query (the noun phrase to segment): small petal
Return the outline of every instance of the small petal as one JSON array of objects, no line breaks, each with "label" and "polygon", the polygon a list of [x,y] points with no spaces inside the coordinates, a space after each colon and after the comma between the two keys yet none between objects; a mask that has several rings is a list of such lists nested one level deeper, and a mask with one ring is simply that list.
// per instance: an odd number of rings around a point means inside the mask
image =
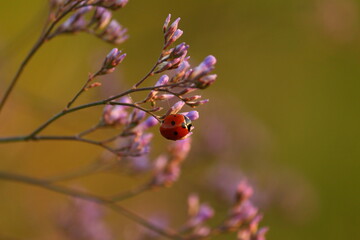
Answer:
[{"label": "small petal", "polygon": [[198,119],[199,118],[199,114],[198,111],[191,111],[183,114],[188,117],[191,121],[194,121]]}]

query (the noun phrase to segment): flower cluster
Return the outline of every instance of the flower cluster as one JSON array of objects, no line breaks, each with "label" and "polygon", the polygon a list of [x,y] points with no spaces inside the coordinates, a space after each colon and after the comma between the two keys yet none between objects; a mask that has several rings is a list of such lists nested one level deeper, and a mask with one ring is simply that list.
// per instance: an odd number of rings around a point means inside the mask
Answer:
[{"label": "flower cluster", "polygon": [[187,221],[184,225],[181,230],[183,232],[189,232],[191,238],[199,238],[208,237],[211,233],[211,227],[207,226],[206,222],[214,216],[214,209],[209,205],[205,203],[200,203],[198,195],[193,194],[188,197],[188,217]]},{"label": "flower cluster", "polygon": [[262,218],[262,215],[258,213],[258,209],[253,204],[250,199],[253,193],[253,189],[248,184],[245,180],[239,183],[237,190],[234,204],[227,218],[221,226],[220,229],[223,232],[231,231],[229,232],[238,231],[238,240],[263,240],[266,238],[264,236],[268,229],[266,227],[262,228],[258,227],[259,223]]},{"label": "flower cluster", "polygon": [[116,10],[123,7],[127,4],[128,0],[99,0],[67,1],[53,0],[51,5],[52,13],[51,15],[53,19],[67,11],[74,11],[72,15],[53,32],[48,38],[49,40],[59,34],[68,33],[87,32],[94,35],[107,42],[114,44],[119,44],[123,42],[128,38],[127,31],[117,20],[113,19],[111,10]]},{"label": "flower cluster", "polygon": [[169,147],[169,155],[162,155],[157,158],[155,162],[154,175],[152,182],[151,180],[151,185],[155,187],[158,186],[164,186],[169,187],[179,178],[181,170],[181,165],[187,156],[190,150],[191,146],[191,138],[186,138],[186,139],[174,142]]},{"label": "flower cluster", "polygon": [[103,209],[98,204],[80,199],[76,198],[72,198],[67,207],[61,211],[58,215],[57,224],[60,230],[66,235],[67,239],[78,240],[109,240],[113,239],[111,232],[103,220],[104,214]]},{"label": "flower cluster", "polygon": [[[198,195],[191,195],[188,199],[188,218],[178,231],[169,231],[157,226],[117,204],[117,202],[139,194],[144,191],[162,187],[170,187],[179,179],[183,164],[191,149],[191,137],[193,127],[190,122],[199,119],[199,112],[184,110],[185,107],[195,108],[208,102],[208,99],[203,99],[196,91],[205,89],[216,81],[217,75],[212,73],[217,60],[211,54],[195,67],[191,67],[188,54],[189,46],[185,43],[175,44],[184,33],[179,27],[180,17],[171,22],[171,15],[168,15],[163,26],[164,44],[159,57],[151,70],[128,90],[100,100],[73,107],[77,99],[87,90],[101,86],[101,82],[93,82],[95,78],[114,72],[116,68],[125,58],[126,54],[115,48],[108,53],[98,71],[89,75],[84,84],[68,103],[64,109],[41,125],[28,135],[7,138],[3,138],[1,142],[53,140],[72,140],[94,145],[102,148],[116,156],[115,163],[130,168],[132,172],[140,173],[145,172],[151,173],[149,181],[138,189],[108,197],[99,196],[63,186],[55,181],[69,180],[104,170],[104,165],[108,163],[102,159],[94,166],[90,165],[80,171],[55,178],[57,180],[34,179],[17,175],[5,174],[0,175],[4,179],[29,183],[43,188],[75,197],[68,209],[62,212],[57,223],[61,230],[69,239],[106,240],[113,239],[103,220],[103,213],[97,204],[102,204],[148,228],[171,239],[203,239],[214,235],[231,232],[237,232],[238,240],[263,240],[267,229],[258,227],[261,216],[256,208],[250,200],[253,190],[244,180],[238,186],[235,202],[226,218],[219,226],[211,227],[208,222],[214,215],[214,210],[208,204],[200,203]],[[56,36],[67,33],[87,32],[96,36],[109,43],[120,44],[128,38],[127,30],[112,18],[112,11],[125,7],[129,0],[50,0],[50,18],[47,26],[21,67],[0,104],[0,109],[6,100],[27,62],[40,46]],[[55,135],[42,135],[43,130],[58,119],[70,113],[95,106],[104,106],[101,118],[94,126],[73,136]],[[172,114],[181,114],[184,122],[180,126],[187,132],[178,140],[170,143],[167,152],[159,155],[154,161],[150,161],[151,142],[155,135],[151,129],[159,123],[165,125],[167,117]],[[90,138],[89,134],[105,128],[112,129],[110,137],[103,139]],[[149,82],[150,78],[156,76],[157,81],[145,87],[140,87],[145,81]],[[169,100],[174,102],[168,107],[161,102]],[[143,98],[137,97],[139,92],[146,93]],[[175,126],[174,120],[171,126]]]}]

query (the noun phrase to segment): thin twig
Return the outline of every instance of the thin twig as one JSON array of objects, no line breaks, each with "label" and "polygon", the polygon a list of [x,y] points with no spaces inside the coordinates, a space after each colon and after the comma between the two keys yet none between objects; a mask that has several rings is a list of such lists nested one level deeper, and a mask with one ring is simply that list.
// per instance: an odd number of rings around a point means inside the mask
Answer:
[{"label": "thin twig", "polygon": [[26,66],[30,60],[42,45],[48,40],[47,38],[50,33],[58,22],[76,7],[81,2],[78,2],[71,7],[65,11],[56,19],[52,23],[44,34],[42,34],[23,61],[20,66],[15,75],[11,81],[2,98],[1,97],[0,106],[0,113],[2,109],[7,100],[15,86],[18,80]]},{"label": "thin twig", "polygon": [[53,183],[63,181],[67,181],[86,176],[95,173],[102,171],[111,167],[118,162],[114,161],[110,163],[105,163],[101,160],[97,160],[81,168],[68,173],[50,177],[46,178],[47,183]]},{"label": "thin twig", "polygon": [[82,87],[75,95],[71,101],[67,104],[66,109],[69,109],[72,105],[83,92],[85,92],[87,87],[88,87],[89,83],[93,81],[97,76],[99,76],[101,70],[99,71],[94,74],[89,76],[88,79]]},{"label": "thin twig", "polygon": [[11,173],[4,172],[0,172],[0,179],[28,184],[66,195],[74,197],[83,199],[89,201],[98,203],[108,207],[124,216],[149,229],[169,239],[179,240],[183,240],[182,236],[177,235],[175,231],[160,228],[154,225],[150,222],[134,213],[113,202],[113,201],[96,195],[75,190],[61,186],[51,184],[44,180]]},{"label": "thin twig", "polygon": [[98,146],[107,150],[118,156],[122,155],[117,151],[116,150],[111,148],[100,142],[94,140],[86,139],[81,137],[75,136],[63,136],[53,135],[55,136],[48,135],[44,135],[42,136],[34,136],[30,138],[28,137],[30,136],[20,136],[4,138],[0,138],[0,143],[9,143],[13,142],[30,141],[54,140],[63,141],[61,140],[70,141],[75,141],[82,142]]},{"label": "thin twig", "polygon": [[[102,105],[108,104],[110,101],[115,100],[129,94],[142,91],[156,90],[161,91],[165,88],[178,86],[182,83],[173,83],[175,84],[170,84],[158,86],[147,87],[135,89],[130,89],[122,93],[106,99],[89,103],[75,107],[70,108],[66,110],[64,110],[56,114],[41,125],[29,134],[24,136],[6,137],[0,138],[0,143],[13,142],[24,141],[31,140],[41,132],[52,123],[58,119],[72,112],[75,112],[84,109],[97,106]],[[117,105],[126,105],[126,103],[117,103]]]},{"label": "thin twig", "polygon": [[158,116],[152,113],[152,110],[154,109],[146,109],[141,107],[136,104],[125,103],[113,102],[109,102],[110,105],[120,105],[127,106],[139,109],[154,117],[154,118],[160,122],[161,122],[161,121]]},{"label": "thin twig", "polygon": [[120,193],[115,195],[110,198],[112,201],[117,202],[125,200],[138,195],[150,189],[152,185],[150,184],[152,183],[148,183],[146,184],[145,184],[133,189],[126,192]]},{"label": "thin twig", "polygon": [[[65,115],[69,113],[78,111],[84,109],[96,106],[108,104],[110,101],[115,100],[122,97],[132,93],[144,91],[159,90],[163,88],[170,87],[174,87],[180,85],[180,83],[173,83],[175,84],[170,84],[158,86],[147,87],[135,89],[130,89],[122,93],[108,98],[104,100],[97,101],[90,103],[67,109],[60,112],[55,115],[27,136],[30,138],[36,135],[46,128],[49,125],[56,120]],[[118,105],[125,104],[123,103],[119,103]],[[0,141],[1,143],[1,138]]]},{"label": "thin twig", "polygon": [[101,122],[97,124],[92,127],[90,127],[90,128],[83,131],[76,135],[79,137],[82,137],[91,133],[95,131],[104,126]]},{"label": "thin twig", "polygon": [[[152,76],[156,73],[154,71],[158,66],[161,62],[161,59],[162,55],[161,53],[157,61],[150,71],[138,82],[134,85],[132,89],[134,89],[138,88],[140,84],[142,84],[145,80],[151,76]],[[163,52],[165,48],[165,44],[162,49],[162,53]]]}]

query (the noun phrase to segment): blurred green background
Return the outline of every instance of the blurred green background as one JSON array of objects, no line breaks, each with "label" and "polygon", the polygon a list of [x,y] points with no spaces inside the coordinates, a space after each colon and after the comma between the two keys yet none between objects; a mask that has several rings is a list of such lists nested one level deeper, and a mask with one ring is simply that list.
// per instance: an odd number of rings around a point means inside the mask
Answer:
[{"label": "blurred green background", "polygon": [[[187,193],[200,192],[201,199],[210,202],[217,210],[217,221],[228,208],[206,188],[213,171],[225,166],[236,166],[258,186],[259,203],[265,216],[262,224],[271,227],[267,239],[359,239],[359,158],[360,154],[359,101],[360,57],[359,0],[286,0],[258,1],[254,0],[140,1],[131,0],[126,8],[116,13],[116,19],[129,29],[130,39],[119,47],[129,54],[117,71],[106,79],[103,88],[88,92],[79,102],[87,102],[129,87],[149,70],[159,54],[162,44],[162,24],[168,13],[182,18],[180,28],[185,31],[182,40],[190,44],[191,63],[198,64],[208,53],[217,56],[218,82],[202,93],[212,101],[199,109],[201,117],[195,124],[193,151],[185,164],[181,180],[171,189],[148,193],[124,204],[146,216],[155,210],[170,214],[179,223],[184,216]],[[112,46],[86,34],[62,36],[46,44],[36,55],[27,68],[0,117],[0,136],[19,135],[29,132],[53,114],[59,111],[86,79],[88,73],[96,70]],[[0,181],[0,233],[22,239],[58,239],[54,225],[49,221],[65,197],[29,186]],[[7,144],[0,145],[0,169],[40,177],[49,176],[83,166],[101,154],[101,149],[79,143],[44,142]],[[38,37],[46,15],[46,1],[17,0],[0,2],[0,86],[1,94],[15,72],[19,64]],[[74,181],[98,193],[107,194],[141,183],[143,179],[123,176],[119,174],[98,174]],[[100,118],[101,107],[61,120],[48,129],[47,133],[72,134],[89,127]],[[115,231],[124,231],[119,225],[131,228],[129,221],[109,214],[109,218],[116,218]],[[167,142],[156,133],[156,151],[161,151]],[[209,128],[220,132],[221,143],[212,140],[217,137]],[[173,209],[183,209],[178,214]]]}]

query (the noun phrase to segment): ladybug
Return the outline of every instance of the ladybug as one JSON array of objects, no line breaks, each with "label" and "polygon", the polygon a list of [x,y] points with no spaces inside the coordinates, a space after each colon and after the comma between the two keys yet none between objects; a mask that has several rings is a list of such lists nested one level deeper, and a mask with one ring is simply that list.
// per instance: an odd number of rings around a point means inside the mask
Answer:
[{"label": "ladybug", "polygon": [[184,139],[191,131],[193,127],[192,124],[191,120],[186,116],[181,114],[173,114],[166,116],[162,123],[160,127],[160,131],[163,137],[170,140],[175,140],[173,141]]}]

